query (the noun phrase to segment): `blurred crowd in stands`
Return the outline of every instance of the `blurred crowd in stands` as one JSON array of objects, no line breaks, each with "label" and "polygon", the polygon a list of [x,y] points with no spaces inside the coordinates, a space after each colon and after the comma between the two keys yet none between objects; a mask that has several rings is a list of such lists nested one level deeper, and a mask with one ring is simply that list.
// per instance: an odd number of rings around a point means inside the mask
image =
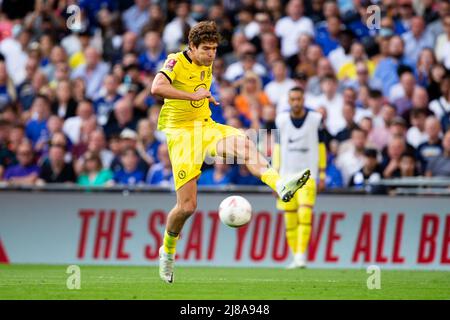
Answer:
[{"label": "blurred crowd in stands", "polygon": [[[214,77],[211,92],[222,105],[211,107],[213,120],[243,129],[269,130],[258,145],[270,159],[276,115],[289,110],[287,95],[290,88],[300,85],[305,91],[305,106],[323,114],[323,129],[328,152],[326,189],[351,187],[360,188],[384,178],[422,176],[450,176],[450,2],[446,0],[310,0],[175,1],[167,0],[38,0],[34,1],[0,0],[0,181],[17,185],[70,182],[84,186],[124,184],[173,185],[171,166],[163,133],[157,131],[157,120],[163,101],[150,93],[151,82],[169,53],[187,49],[188,30],[198,21],[207,19],[216,21],[222,36],[213,68]],[[205,167],[199,185],[261,185],[243,166],[216,163]],[[66,8],[76,4],[81,10],[77,28],[67,28],[74,17]],[[371,5],[379,9],[380,19],[373,20]]]}]

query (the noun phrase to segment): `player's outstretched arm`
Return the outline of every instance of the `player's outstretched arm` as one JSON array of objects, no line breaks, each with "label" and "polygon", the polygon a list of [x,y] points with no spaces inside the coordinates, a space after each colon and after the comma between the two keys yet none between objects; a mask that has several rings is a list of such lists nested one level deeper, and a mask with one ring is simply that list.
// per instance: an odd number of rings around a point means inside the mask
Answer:
[{"label": "player's outstretched arm", "polygon": [[211,94],[207,89],[201,88],[193,93],[186,92],[175,88],[172,86],[168,78],[162,73],[158,73],[155,78],[152,84],[151,91],[152,95],[158,95],[164,98],[185,100],[196,101],[201,100],[206,98],[211,99]]}]

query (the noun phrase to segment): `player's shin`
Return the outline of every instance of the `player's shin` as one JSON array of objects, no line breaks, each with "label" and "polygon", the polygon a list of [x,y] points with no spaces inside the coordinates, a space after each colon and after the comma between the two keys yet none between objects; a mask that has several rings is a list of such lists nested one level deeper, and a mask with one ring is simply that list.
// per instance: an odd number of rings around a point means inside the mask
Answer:
[{"label": "player's shin", "polygon": [[295,211],[286,211],[284,217],[285,217],[286,235],[287,242],[289,247],[293,253],[294,254],[296,254],[298,250],[298,245],[297,247],[298,239],[298,219],[297,212]]},{"label": "player's shin", "polygon": [[298,219],[299,223],[298,228],[298,235],[297,252],[303,255],[306,251],[308,246],[311,233],[312,225],[311,226],[312,218],[312,206],[305,205],[301,205],[298,210]]},{"label": "player's shin", "polygon": [[179,238],[179,234],[178,233],[174,233],[166,230],[164,234],[163,247],[164,245],[164,251],[169,254],[175,254],[176,250],[176,245]]}]

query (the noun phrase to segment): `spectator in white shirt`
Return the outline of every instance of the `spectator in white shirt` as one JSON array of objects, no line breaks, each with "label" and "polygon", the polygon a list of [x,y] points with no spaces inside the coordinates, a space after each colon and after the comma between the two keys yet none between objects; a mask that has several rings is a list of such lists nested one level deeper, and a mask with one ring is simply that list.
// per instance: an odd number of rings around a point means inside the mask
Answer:
[{"label": "spectator in white shirt", "polygon": [[[392,87],[390,91],[389,100],[394,103],[399,99],[404,98],[411,99],[415,88],[420,87],[416,85],[416,79],[412,71],[404,71],[400,76],[400,82],[396,84]],[[401,114],[402,111],[399,110]]]},{"label": "spectator in white shirt", "polygon": [[357,127],[352,130],[351,135],[349,142],[345,149],[340,147],[336,161],[336,167],[341,171],[344,182],[343,184],[347,186],[352,175],[359,171],[363,167],[364,163],[364,152],[366,144],[367,138],[367,133],[359,128]]},{"label": "spectator in white shirt", "polygon": [[122,18],[125,26],[128,31],[131,31],[139,35],[143,26],[149,21],[150,13],[149,14],[150,0],[135,0],[135,5],[132,6],[123,13]]},{"label": "spectator in white shirt", "polygon": [[107,148],[106,137],[102,129],[97,129],[90,133],[89,137],[88,150],[92,152],[96,152],[100,157],[104,168],[109,168],[114,158],[113,152]]},{"label": "spectator in white shirt", "polygon": [[225,72],[224,78],[230,82],[235,82],[234,86],[239,86],[241,82],[236,82],[234,81],[241,79],[243,77],[244,73],[248,71],[252,71],[257,74],[260,78],[266,75],[266,69],[260,64],[256,62],[256,58],[254,52],[254,46],[249,45],[247,51],[242,53],[239,61],[235,62],[228,66]]},{"label": "spectator in white shirt", "polygon": [[444,116],[450,116],[450,72],[447,73],[442,80],[440,85],[441,95],[439,98],[432,101],[429,106],[430,109],[441,122]]},{"label": "spectator in white shirt", "polygon": [[250,40],[259,34],[260,29],[258,23],[255,21],[254,16],[254,10],[252,7],[244,6],[238,13],[237,15],[239,23],[237,27],[236,25],[235,31],[238,32],[243,32],[247,39]]},{"label": "spectator in white shirt", "polygon": [[92,47],[87,47],[85,53],[86,63],[74,70],[71,77],[72,79],[81,78],[85,81],[86,85],[86,96],[91,99],[94,99],[98,97],[99,91],[102,85],[104,77],[108,74],[109,70],[109,65],[101,60],[100,54],[96,49]]},{"label": "spectator in white shirt", "polygon": [[444,31],[444,25],[443,27],[445,17],[450,14],[450,2],[447,0],[437,0],[435,4],[434,3],[436,12],[439,14],[440,19],[437,20],[427,25],[427,31],[431,33],[432,34],[435,41],[437,40],[438,36],[442,34]]},{"label": "spectator in white shirt", "polygon": [[95,116],[93,105],[90,100],[84,100],[80,101],[77,107],[77,116],[68,118],[64,123],[63,127],[63,131],[70,140],[74,145],[80,143],[81,133],[81,129],[84,123],[88,121]]},{"label": "spectator in white shirt", "polygon": [[289,90],[295,86],[295,81],[292,79],[287,77],[287,68],[285,62],[282,60],[277,60],[272,64],[272,68],[274,79],[265,86],[264,90],[272,104],[278,107],[279,102],[282,97],[288,94]]},{"label": "spectator in white shirt", "polygon": [[331,75],[326,75],[321,82],[321,88],[323,93],[318,99],[315,103],[316,108],[319,107],[325,107],[328,115],[326,122],[326,125],[331,135],[335,136],[336,134],[344,128],[346,124],[342,111],[344,102],[342,95],[337,92],[338,85],[335,76]]},{"label": "spectator in white shirt", "polygon": [[[391,136],[390,127],[394,120],[396,115],[396,110],[394,106],[388,103],[382,104],[382,106],[378,116],[372,118],[372,123],[376,123],[376,125],[373,125],[371,130],[368,136],[368,141],[375,147],[379,150],[382,150],[387,144]],[[376,100],[372,98],[373,102],[371,102],[375,105],[377,104]],[[378,121],[374,121],[375,118]]]},{"label": "spectator in white shirt", "polygon": [[19,25],[15,25],[13,28],[13,37],[7,38],[0,42],[0,53],[4,55],[7,67],[8,73],[11,77],[15,85],[18,85],[24,81],[26,77],[25,66],[28,60],[27,48],[31,38],[31,32]]},{"label": "spectator in white shirt", "polygon": [[428,140],[428,136],[425,131],[425,124],[427,116],[427,112],[423,109],[412,109],[410,115],[410,121],[412,126],[407,130],[406,137],[407,143],[417,149],[418,146]]},{"label": "spectator in white shirt", "polygon": [[185,31],[184,29],[186,24],[192,27],[197,23],[193,18],[189,16],[190,10],[190,5],[188,1],[182,1],[177,3],[176,16],[171,22],[167,24],[164,30],[162,39],[166,47],[166,49],[169,53],[179,51],[183,40]]},{"label": "spectator in white shirt", "polygon": [[304,33],[314,36],[314,26],[311,19],[303,15],[304,11],[304,5],[302,0],[290,0],[286,7],[287,15],[276,22],[275,33],[282,39],[281,46],[281,54],[286,58],[296,54],[298,51],[297,41],[300,35]]},{"label": "spectator in white shirt", "polygon": [[442,23],[444,27],[445,32],[439,35],[436,41],[435,51],[436,57],[439,62],[443,63],[446,68],[450,70],[450,15],[448,15],[442,19]]},{"label": "spectator in white shirt", "polygon": [[340,70],[343,65],[347,63],[354,61],[351,54],[351,48],[354,38],[354,33],[350,30],[344,30],[340,32],[339,39],[340,46],[335,49],[329,53],[328,57],[336,73]]}]

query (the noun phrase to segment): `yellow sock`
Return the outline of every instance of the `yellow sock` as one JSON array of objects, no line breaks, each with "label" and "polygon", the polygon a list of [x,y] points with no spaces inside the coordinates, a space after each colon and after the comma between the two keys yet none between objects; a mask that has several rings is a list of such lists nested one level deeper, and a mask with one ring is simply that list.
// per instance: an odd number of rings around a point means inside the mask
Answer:
[{"label": "yellow sock", "polygon": [[297,250],[298,234],[298,219],[297,212],[293,211],[286,211],[284,215],[285,218],[286,236],[287,241],[288,245],[294,254],[296,254],[298,249]]},{"label": "yellow sock", "polygon": [[164,234],[164,239],[163,244],[165,252],[169,254],[175,254],[176,250],[176,245],[178,238],[179,240],[179,235],[175,237],[176,236],[170,235],[166,230]]},{"label": "yellow sock", "polygon": [[298,211],[298,217],[299,223],[298,228],[298,232],[297,253],[305,253],[308,246],[311,233],[312,207],[305,205],[301,205]]},{"label": "yellow sock", "polygon": [[271,188],[276,192],[277,192],[276,187],[276,183],[279,181],[280,177],[278,171],[271,167],[265,171],[261,176],[261,181],[268,185]]}]

